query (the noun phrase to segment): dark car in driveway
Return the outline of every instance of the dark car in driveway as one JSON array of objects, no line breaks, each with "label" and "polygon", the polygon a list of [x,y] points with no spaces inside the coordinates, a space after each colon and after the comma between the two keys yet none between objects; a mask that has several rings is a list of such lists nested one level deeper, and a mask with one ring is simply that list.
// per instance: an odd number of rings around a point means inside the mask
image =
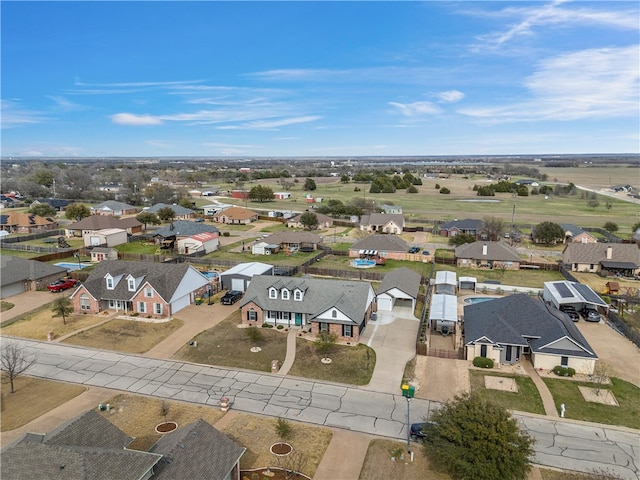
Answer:
[{"label": "dark car in driveway", "polygon": [[231,290],[226,293],[221,299],[221,303],[224,305],[231,305],[237,302],[242,297],[243,293],[239,291]]},{"label": "dark car in driveway", "polygon": [[560,311],[561,311],[568,315],[571,320],[575,322],[579,321],[580,317],[573,306],[567,305],[562,305],[559,307]]},{"label": "dark car in driveway", "polygon": [[412,247],[408,250],[408,253],[410,253],[414,254],[419,252],[420,250],[420,248],[416,246]]},{"label": "dark car in driveway", "polygon": [[410,436],[412,440],[419,442],[423,442],[428,436],[430,431],[434,428],[436,424],[432,422],[422,422],[420,423],[415,423],[411,424],[410,429]]}]

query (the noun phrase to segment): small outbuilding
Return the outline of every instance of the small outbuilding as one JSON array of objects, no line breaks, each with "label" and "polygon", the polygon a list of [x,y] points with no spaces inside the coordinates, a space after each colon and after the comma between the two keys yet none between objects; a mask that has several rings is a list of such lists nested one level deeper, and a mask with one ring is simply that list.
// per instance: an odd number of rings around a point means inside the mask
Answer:
[{"label": "small outbuilding", "polygon": [[127,243],[128,239],[127,231],[119,228],[110,228],[93,231],[93,232],[83,234],[84,247],[96,246],[111,247]]},{"label": "small outbuilding", "polygon": [[217,250],[219,246],[219,237],[218,233],[206,232],[195,234],[185,238],[178,239],[177,243],[178,253],[188,255],[203,252],[206,254]]},{"label": "small outbuilding", "polygon": [[251,262],[247,263],[241,263],[220,274],[220,277],[222,288],[228,290],[234,290],[244,292],[246,291],[253,277],[259,275],[273,275],[273,267],[274,266],[258,262]]},{"label": "small outbuilding", "polygon": [[402,268],[395,269],[385,275],[377,292],[376,298],[378,311],[391,311],[396,307],[408,307],[414,310],[419,291],[421,280],[420,274],[403,266]]},{"label": "small outbuilding", "polygon": [[431,301],[429,313],[429,324],[438,332],[444,335],[455,332],[455,329],[458,321],[457,308],[457,298],[455,295],[441,294],[434,294]]},{"label": "small outbuilding", "polygon": [[437,271],[436,274],[434,286],[435,286],[435,293],[440,294],[455,295],[457,288],[457,276],[456,272],[450,271]]},{"label": "small outbuilding", "polygon": [[473,290],[474,294],[476,292],[477,286],[477,278],[475,277],[461,276],[463,277],[459,277],[458,282],[458,288],[459,290],[466,289]]}]

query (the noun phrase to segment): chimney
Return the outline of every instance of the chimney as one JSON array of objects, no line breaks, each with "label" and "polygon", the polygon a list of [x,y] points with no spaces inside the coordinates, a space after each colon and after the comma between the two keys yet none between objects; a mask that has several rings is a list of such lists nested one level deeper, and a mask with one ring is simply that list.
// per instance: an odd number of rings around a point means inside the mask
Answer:
[{"label": "chimney", "polygon": [[607,260],[611,260],[612,258],[612,246],[607,246],[606,254],[606,258]]},{"label": "chimney", "polygon": [[482,254],[483,256],[487,256],[488,252],[488,249],[487,244],[483,244],[482,250]]}]

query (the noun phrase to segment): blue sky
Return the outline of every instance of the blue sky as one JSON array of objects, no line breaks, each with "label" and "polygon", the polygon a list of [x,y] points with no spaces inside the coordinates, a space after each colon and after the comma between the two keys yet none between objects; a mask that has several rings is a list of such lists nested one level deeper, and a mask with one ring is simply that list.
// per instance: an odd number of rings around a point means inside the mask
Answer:
[{"label": "blue sky", "polygon": [[571,153],[635,153],[640,150],[639,47],[640,8],[637,1],[383,2],[243,2],[15,2],[1,2],[2,156],[317,156],[534,154]]}]

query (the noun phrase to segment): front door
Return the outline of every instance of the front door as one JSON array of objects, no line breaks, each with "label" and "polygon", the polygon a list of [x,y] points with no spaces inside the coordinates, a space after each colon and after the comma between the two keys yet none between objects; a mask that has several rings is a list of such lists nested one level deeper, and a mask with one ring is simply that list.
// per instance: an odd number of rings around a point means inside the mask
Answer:
[{"label": "front door", "polygon": [[301,326],[302,324],[302,314],[300,313],[295,313],[295,325],[297,326]]},{"label": "front door", "polygon": [[481,357],[487,357],[487,346],[485,345],[481,345]]},{"label": "front door", "polygon": [[508,345],[510,346],[506,346],[506,348],[505,357],[507,362],[511,362],[512,360],[512,346]]}]

